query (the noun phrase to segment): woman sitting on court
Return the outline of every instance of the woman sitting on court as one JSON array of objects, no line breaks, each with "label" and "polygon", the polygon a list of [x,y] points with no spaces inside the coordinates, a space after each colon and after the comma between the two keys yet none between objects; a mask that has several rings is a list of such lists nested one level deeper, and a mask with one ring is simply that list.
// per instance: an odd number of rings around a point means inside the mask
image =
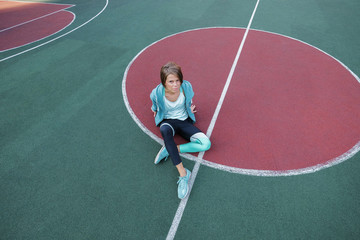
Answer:
[{"label": "woman sitting on court", "polygon": [[[156,88],[152,90],[150,97],[152,101],[152,106],[151,108],[154,113],[156,126],[160,126],[160,131],[164,140],[165,146],[162,147],[156,157],[154,163],[157,164],[161,161],[166,159],[170,156],[180,175],[178,183],[178,196],[181,200],[186,197],[189,191],[189,180],[191,172],[183,166],[179,153],[194,152],[200,152],[208,150],[211,145],[210,139],[193,124],[195,121],[195,105],[191,105],[194,94],[191,84],[187,81],[183,79],[183,75],[180,66],[172,62],[169,62],[161,68],[160,74],[161,82]],[[180,145],[176,145],[174,138],[175,134],[178,134],[190,143]]]}]

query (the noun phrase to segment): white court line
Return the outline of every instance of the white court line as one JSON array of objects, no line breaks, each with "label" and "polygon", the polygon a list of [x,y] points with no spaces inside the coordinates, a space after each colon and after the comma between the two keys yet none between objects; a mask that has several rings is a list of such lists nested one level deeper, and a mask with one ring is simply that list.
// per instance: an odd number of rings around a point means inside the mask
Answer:
[{"label": "white court line", "polygon": [[[31,3],[29,4],[34,3],[42,3],[46,4],[46,1],[45,3],[43,2],[35,2],[37,1],[33,2],[28,1],[14,0],[1,0],[0,2],[12,2],[27,3]],[[64,5],[68,5],[70,4],[62,3],[47,3],[49,4]]]},{"label": "white court line", "polygon": [[[25,43],[27,44],[22,45],[7,49],[3,50],[0,51],[0,53],[1,53],[12,50],[27,46],[28,45],[33,44],[42,40],[50,37],[62,31],[69,26],[75,21],[76,17],[76,16],[73,12],[65,10],[62,10],[57,12],[67,12],[72,14],[73,16],[73,18],[71,22],[69,23],[64,27],[53,33],[49,35],[36,40],[31,42]],[[1,59],[0,61],[1,63]]]},{"label": "white court line", "polygon": [[73,29],[55,38],[43,43],[36,46],[23,51],[13,55],[7,57],[2,59],[0,59],[0,62],[2,62],[17,56],[38,48],[52,42],[69,34],[75,31],[84,26],[93,20],[97,17],[107,8],[109,1],[110,0],[106,0],[105,6],[104,6],[100,12],[99,12],[94,16],[90,19],[84,23]]},{"label": "white court line", "polygon": [[57,13],[62,11],[66,11],[64,10],[72,7],[76,5],[72,5],[67,8],[66,8],[53,12],[50,13],[33,19],[23,22],[7,28],[0,30],[0,33],[6,31],[23,25],[29,23],[46,17]]},{"label": "white court line", "polygon": [[[257,0],[256,4],[250,19],[236,56],[224,87],[220,98],[216,108],[208,129],[206,135],[210,138],[220,111],[231,81],[237,64],[244,45],[246,39],[260,0]],[[166,240],[170,240],[174,239],[176,233],[179,225],[189,197],[190,196],[192,187],[194,183],[202,161],[203,160],[204,152],[200,152],[198,156],[198,161],[195,163],[189,183],[189,192],[186,198],[181,200],[177,210],[171,226],[168,233]]]},{"label": "white court line", "polygon": [[[265,170],[247,169],[227,166],[209,161],[205,159],[200,159],[196,156],[185,153],[180,154],[182,157],[195,162],[200,161],[202,164],[212,168],[237,174],[244,174],[246,175],[274,177],[283,176],[291,176],[312,173],[337,165],[347,160],[358,152],[360,151],[360,141],[351,148],[351,149],[339,156],[326,161],[325,163],[299,169],[287,170],[286,171],[282,170],[278,171],[274,170]],[[162,139],[150,131],[137,117],[130,106],[127,96],[126,85],[127,76],[130,68],[134,62],[141,54],[149,48],[165,39],[181,34],[193,31],[208,29],[226,28],[229,29],[239,29],[241,28],[229,27],[213,27],[209,28],[203,28],[193,29],[173,34],[165,37],[149,45],[139,52],[131,61],[128,65],[125,71],[122,84],[122,90],[124,103],[130,115],[141,130],[161,145],[165,145]],[[257,31],[271,34],[294,40],[306,45],[324,54],[333,59],[341,65],[360,83],[360,78],[338,59],[322,50],[310,44],[298,39],[281,34],[268,31],[251,28],[251,31]]]}]

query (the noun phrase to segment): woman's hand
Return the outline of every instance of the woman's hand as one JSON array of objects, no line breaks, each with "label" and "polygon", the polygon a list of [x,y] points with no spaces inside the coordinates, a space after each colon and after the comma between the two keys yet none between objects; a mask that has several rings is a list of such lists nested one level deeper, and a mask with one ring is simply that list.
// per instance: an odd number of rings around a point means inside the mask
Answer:
[{"label": "woman's hand", "polygon": [[196,113],[197,112],[195,108],[197,107],[195,105],[191,105],[190,109],[191,107],[191,111],[192,113]]},{"label": "woman's hand", "polygon": [[152,111],[154,115],[155,118],[157,113],[157,112],[152,110]]}]

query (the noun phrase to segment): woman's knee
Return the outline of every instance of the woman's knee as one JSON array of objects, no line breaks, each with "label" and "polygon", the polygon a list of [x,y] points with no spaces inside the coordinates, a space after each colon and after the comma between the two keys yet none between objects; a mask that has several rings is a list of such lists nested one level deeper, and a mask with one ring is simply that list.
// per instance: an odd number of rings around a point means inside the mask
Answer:
[{"label": "woman's knee", "polygon": [[202,138],[198,140],[200,141],[202,147],[202,151],[206,151],[210,149],[211,146],[211,142],[209,138],[207,136],[206,138]]},{"label": "woman's knee", "polygon": [[210,140],[204,133],[200,132],[195,134],[190,138],[190,141],[194,142],[198,142],[200,145],[200,151],[205,151],[209,150],[211,146],[211,142]]},{"label": "woman's knee", "polygon": [[166,136],[173,136],[175,135],[174,130],[170,124],[165,124],[167,123],[163,124],[160,127],[160,131],[163,137]]}]

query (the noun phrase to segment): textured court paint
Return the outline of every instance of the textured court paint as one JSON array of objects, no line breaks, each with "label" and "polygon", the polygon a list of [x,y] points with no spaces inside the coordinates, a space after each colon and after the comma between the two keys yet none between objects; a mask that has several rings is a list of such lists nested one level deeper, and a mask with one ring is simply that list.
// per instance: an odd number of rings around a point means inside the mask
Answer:
[{"label": "textured court paint", "polygon": [[[231,154],[232,156],[224,156],[224,151],[218,151],[214,150],[221,141],[225,141],[229,137],[217,137],[214,142],[212,150],[205,154],[204,164],[224,170],[232,172],[263,176],[284,176],[301,174],[313,172],[337,164],[346,160],[355,153],[359,151],[358,142],[359,144],[358,133],[359,129],[355,117],[355,120],[348,114],[347,126],[342,127],[333,136],[337,136],[340,134],[346,138],[346,134],[352,134],[351,142],[346,144],[336,141],[336,137],[329,138],[330,143],[335,144],[343,144],[343,146],[341,147],[327,149],[327,145],[322,146],[323,150],[322,151],[329,155],[322,158],[313,154],[309,154],[302,158],[304,162],[297,162],[296,158],[288,160],[288,156],[292,156],[291,153],[283,155],[284,159],[280,164],[276,162],[280,160],[275,159],[275,162],[262,160],[258,165],[242,167],[239,163],[233,161],[233,154],[231,151],[225,151],[228,155]],[[124,77],[123,86],[124,99],[126,104],[129,100],[131,104],[127,104],[127,105],[128,109],[138,109],[136,112],[139,116],[141,120],[141,128],[146,132],[152,132],[151,136],[157,141],[161,143],[161,138],[157,134],[157,130],[152,121],[154,120],[146,114],[146,108],[149,107],[145,105],[140,106],[139,104],[149,101],[145,90],[142,98],[139,96],[130,96],[130,100],[128,99],[129,95],[126,91],[125,83],[129,72],[130,67],[134,69],[138,69],[138,73],[131,72],[130,79],[142,79],[141,72],[138,68],[141,64],[142,61],[150,61],[152,53],[160,56],[165,54],[156,54],[163,46],[168,52],[170,48],[168,46],[174,45],[174,36],[179,38],[176,40],[183,41],[178,43],[181,52],[182,45],[185,41],[187,43],[183,46],[192,47],[188,44],[190,34],[193,31],[194,33],[204,30],[204,36],[201,36],[203,44],[207,44],[209,37],[209,30],[218,31],[222,29],[216,28],[212,29],[199,29],[184,32],[162,39],[146,48],[134,58],[128,67]],[[264,39],[270,40],[267,44],[271,44],[272,39],[280,40],[285,47],[283,51],[289,51],[288,47],[293,44],[301,50],[303,48],[308,52],[316,56],[315,58],[310,60],[325,60],[330,63],[326,66],[334,66],[334,69],[329,69],[332,71],[336,70],[334,74],[338,74],[337,71],[342,73],[341,77],[347,81],[351,81],[350,85],[346,91],[348,90],[347,94],[351,92],[352,96],[357,96],[356,92],[359,88],[359,78],[342,63],[328,54],[317,48],[296,39],[273,33],[256,30],[250,30],[250,43],[245,49],[245,54],[243,57],[244,65],[239,70],[244,71],[243,68],[245,68],[245,73],[247,68],[251,69],[251,66],[245,64],[247,60],[252,58],[256,60],[251,54],[255,54],[257,52],[252,53],[251,47],[258,42]],[[195,99],[195,102],[199,102],[201,114],[199,114],[199,120],[197,124],[202,129],[206,129],[209,123],[205,120],[210,118],[209,109],[215,109],[213,105],[211,104],[209,96],[205,96],[206,100],[199,99]],[[202,85],[191,79],[201,79],[201,76],[197,76],[191,72],[185,72],[185,76],[191,75],[190,81],[193,83],[195,91],[199,93],[199,89],[205,92],[211,91],[213,96],[220,95],[219,91],[218,80],[222,77],[217,73],[216,81],[208,82],[208,85],[212,84],[209,89]],[[149,80],[154,81],[153,85],[155,86],[157,81],[157,71],[152,76],[151,68],[159,69],[161,64],[159,62],[153,61],[147,65],[149,76]],[[180,57],[175,55],[178,54],[173,52],[169,56],[176,56],[179,60],[185,71],[188,69],[193,69],[191,63],[185,61]],[[358,111],[356,108],[357,97],[355,97],[350,105],[351,111],[358,115]],[[239,89],[242,91],[243,87],[239,84],[244,79],[242,78],[232,85],[232,89]],[[235,106],[228,103],[222,111],[231,113],[231,109]],[[182,155],[194,161],[200,160],[193,155]],[[287,68],[286,70],[293,74],[296,74],[296,68]],[[332,103],[336,104],[339,99],[343,102],[342,98],[337,97],[333,99]],[[251,76],[260,72],[258,68],[256,71],[246,73]],[[247,161],[251,164],[250,157],[241,158],[242,161]],[[233,92],[234,98],[232,102],[237,98],[239,94],[238,92]],[[228,114],[220,114],[220,118],[227,118]],[[225,62],[222,66],[227,65],[226,58],[225,60],[219,61],[218,64],[222,64],[219,62]],[[194,56],[190,56],[189,58],[196,62],[196,55]],[[134,120],[139,119],[133,112],[132,114]],[[229,28],[222,28],[229,30],[239,30],[241,29]],[[200,52],[202,51],[198,45],[195,49]],[[142,86],[135,84],[138,91]],[[321,77],[322,72],[314,72]],[[312,138],[317,137],[316,133],[309,133],[314,135]],[[333,78],[328,84],[337,80]],[[227,41],[228,45],[232,45],[232,42]],[[211,76],[208,76],[204,79],[211,79]],[[207,104],[207,109],[201,107]],[[308,122],[308,126],[311,126],[312,122]],[[293,145],[297,147],[302,147],[302,145]],[[302,155],[302,151],[298,151],[298,154]],[[288,164],[295,163],[293,167]],[[226,38],[225,33],[223,33],[223,38]],[[261,34],[262,38],[256,38]],[[325,86],[318,84],[320,88]],[[223,143],[223,147],[229,143]],[[267,154],[266,150],[261,154]],[[215,70],[221,71],[220,67]],[[230,142],[234,143],[237,138]],[[143,109],[139,111],[138,106]],[[267,58],[271,59],[272,54]],[[241,92],[244,94],[249,94],[246,92]],[[234,74],[238,77],[239,73]],[[346,109],[341,107],[339,110]],[[224,133],[219,127],[220,132]],[[315,69],[320,67],[316,65]],[[215,67],[210,67],[210,69],[214,69]],[[226,51],[223,47],[221,50]],[[204,56],[208,56],[204,52]],[[335,86],[334,90],[338,90]],[[261,166],[264,162],[265,166]],[[165,59],[160,61],[165,62]],[[221,65],[212,65],[215,66],[220,66]],[[220,55],[216,57],[222,57]],[[259,75],[255,75],[256,78]],[[129,87],[130,90],[133,87]],[[205,95],[200,93],[199,95]],[[237,146],[232,147],[236,148]]]},{"label": "textured court paint", "polygon": [[235,69],[238,63],[239,58],[241,53],[247,36],[254,16],[259,3],[259,1],[257,1],[256,5],[249,22],[239,48],[237,52],[237,54],[233,63],[229,74],[222,92],[218,103],[208,129],[206,134],[210,137],[212,133],[215,126],[216,121],[220,112],[220,110],[222,106],[229,87],[235,71]]},{"label": "textured court paint", "polygon": [[222,111],[227,113],[220,115],[217,124],[224,126],[230,126],[237,119],[237,127],[228,132],[220,128],[215,128],[213,135],[222,151],[210,151],[204,156],[207,160],[224,165],[246,169],[260,170],[285,171],[307,168],[322,165],[342,155],[351,149],[359,142],[360,130],[359,122],[360,114],[360,86],[356,77],[334,59],[322,52],[298,41],[274,34],[270,34],[259,31],[251,31],[245,50],[236,73],[239,81],[234,81],[228,93]]},{"label": "textured court paint", "polygon": [[[58,12],[75,6],[71,4],[51,3],[30,2],[10,1],[0,1],[0,9],[1,19],[5,21],[0,21],[0,33],[7,30],[30,22],[38,19]],[[7,10],[11,8],[11,11]]]},{"label": "textured court paint", "polygon": [[[241,38],[245,29],[237,29],[241,32],[234,32],[225,36],[224,28],[211,28],[209,29],[195,29],[168,36],[157,41],[145,48],[136,55],[126,68],[123,79],[122,86],[122,91],[125,104],[131,116],[144,132],[148,134],[155,140],[161,144],[163,143],[158,129],[154,123],[153,115],[147,113],[150,111],[150,90],[159,83],[158,69],[160,69],[163,63],[172,59],[182,66],[184,73],[188,77],[192,79],[201,78],[209,78],[214,77],[225,81],[229,73],[238,48],[238,44],[235,39]],[[196,117],[198,127],[205,132],[209,125],[212,116],[217,105],[217,98],[208,97],[207,99],[198,98],[196,89],[203,88],[207,88],[208,90],[217,91],[215,95],[220,96],[224,85],[222,81],[204,83],[192,81],[191,82],[195,91],[194,102],[199,113]],[[193,64],[189,59],[201,59],[207,52],[214,55],[218,54],[217,48],[224,48],[230,41],[232,46],[223,50],[223,55],[216,58],[202,59],[205,65],[222,64],[226,63],[227,67],[220,68],[214,73],[206,71],[190,71],[199,67]],[[143,79],[144,72],[136,71],[142,60],[147,62],[146,80],[151,86],[144,84],[135,84],[143,94],[136,96],[132,94],[129,95],[127,89],[133,87],[134,82],[129,82],[128,79]],[[202,34],[203,41],[224,37],[227,43],[221,43],[213,42],[213,49],[202,48],[203,42],[199,41],[197,31],[204,31]],[[183,56],[179,56],[177,48],[173,48],[173,43],[172,39],[179,37],[182,33],[188,36],[180,38],[184,41],[181,43],[185,54]],[[153,55],[147,51],[155,48],[157,52],[163,48],[168,53],[157,56],[158,62],[153,60]],[[142,106],[145,111],[134,113],[133,109],[137,109]],[[196,51],[186,46],[191,45],[193,48],[193,43],[197,49]],[[211,109],[202,107],[206,105],[212,105]],[[194,155],[183,154],[189,158]],[[146,121],[142,120],[146,117]]]},{"label": "textured court paint", "polygon": [[95,15],[85,22],[77,27],[61,35],[43,43],[36,46],[23,51],[17,53],[4,58],[0,59],[0,62],[2,62],[10,59],[28,52],[43,46],[55,41],[77,30],[86,25],[92,21],[96,18],[102,13],[104,12],[107,7],[109,3],[109,0],[105,0],[105,4],[103,8]]},{"label": "textured court paint", "polygon": [[202,162],[203,165],[231,173],[235,173],[249,175],[269,177],[274,176],[274,177],[279,176],[291,176],[305,174],[313,173],[319,171],[323,169],[328,168],[341,163],[353,157],[356,153],[360,151],[360,142],[359,142],[348,151],[341,155],[324,163],[320,164],[310,167],[300,169],[292,170],[280,171],[264,170],[244,169],[232,167],[204,160]]},{"label": "textured court paint", "polygon": [[[259,3],[259,0],[258,0],[253,11],[245,32],[242,38],[241,42],[234,60],[229,74],[224,87],[211,121],[206,133],[206,135],[210,138],[220,111],[229,86],[231,81],[240,56],[244,45],[255,14]],[[184,211],[187,204],[188,199],[191,193],[191,190],[194,183],[203,159],[205,152],[200,152],[198,157],[201,161],[197,161],[193,169],[192,175],[189,181],[189,193],[187,197],[181,201],[177,210],[176,214],[174,218],[166,239],[170,240],[174,239]]]},{"label": "textured court paint", "polygon": [[[128,114],[122,99],[119,87],[125,68],[134,56],[147,45],[165,36],[188,29],[211,26],[246,26],[246,21],[237,21],[237,16],[249,15],[244,8],[230,8],[236,3],[249,2],[253,0],[223,2],[210,0],[214,4],[211,11],[205,11],[206,19],[202,16],[192,21],[176,19],[170,28],[163,27],[167,19],[173,19],[170,1],[160,1],[168,5],[160,13],[155,1],[128,1],[131,8],[119,1],[111,1],[107,10],[92,23],[60,40],[0,65],[2,74],[1,81],[6,83],[5,88],[15,86],[22,96],[1,94],[6,105],[2,104],[2,120],[13,119],[13,125],[5,125],[1,138],[5,145],[15,141],[19,137],[30,142],[37,141],[39,136],[27,135],[27,127],[42,121],[49,123],[37,133],[50,136],[25,157],[18,157],[16,153],[21,152],[21,145],[10,151],[1,150],[2,160],[13,165],[12,171],[6,171],[1,167],[2,191],[1,198],[2,239],[63,239],[165,239],[179,203],[176,194],[176,171],[169,161],[154,167],[152,160],[159,148],[159,144],[142,132]],[[354,157],[337,166],[310,174],[288,177],[257,177],[220,171],[206,166],[201,166],[175,238],[180,239],[198,239],[355,239],[360,235],[359,193],[360,185],[360,152]],[[305,1],[306,9],[293,7],[300,1],[274,0],[260,6],[255,19],[259,18],[262,9],[269,16],[282,22],[291,29],[285,29],[277,24],[259,24],[259,29],[269,29],[292,36],[304,25],[303,20],[292,16],[300,12],[309,12],[307,16],[315,22],[327,13],[329,21],[315,28],[311,37],[298,33],[297,38],[314,43],[343,61],[359,76],[360,58],[355,57],[358,47],[355,36],[360,30],[334,12],[329,14],[328,7],[335,0],[322,1],[324,8],[316,14],[310,11],[319,1]],[[89,101],[81,107],[76,104],[82,98],[74,98],[70,109],[65,113],[69,116],[74,108],[78,110],[65,123],[51,122],[46,113],[53,112],[54,121],[60,107],[72,97],[79,89]],[[31,94],[45,88],[57,90],[62,95],[56,98],[49,94]],[[98,78],[88,88],[91,98],[81,86],[93,78]],[[194,162],[183,159],[186,166],[193,170]],[[295,12],[281,10],[284,5],[291,5]],[[335,6],[348,6],[348,1],[337,1]],[[193,9],[203,9],[199,1],[194,1]],[[83,8],[81,13],[99,9],[98,3],[96,8]],[[327,26],[338,39],[329,38]],[[356,22],[356,15],[350,11],[352,22]],[[151,18],[151,15],[165,15],[167,10],[168,16]],[[334,41],[330,47],[321,41]],[[136,32],[135,23],[143,30]],[[178,14],[187,13],[187,9],[182,9]],[[100,90],[108,81],[112,84]],[[115,49],[109,40],[118,45]],[[110,28],[109,35],[102,34]]]},{"label": "textured court paint", "polygon": [[1,19],[5,20],[0,22],[0,53],[30,44],[43,39],[57,33],[72,24],[75,19],[75,14],[64,10],[76,6],[68,4],[42,3],[32,2],[0,1],[1,5],[0,9]]},{"label": "textured court paint", "polygon": [[[76,17],[74,13],[67,11],[62,10],[27,22],[7,29],[6,28],[4,32],[0,32],[0,52],[6,51],[21,47],[41,40],[57,33],[68,27],[68,26],[72,24]],[[18,37],[20,36],[27,36],[25,37]]]},{"label": "textured court paint", "polygon": [[[0,33],[17,27],[27,24],[40,19],[62,11],[65,9],[75,6],[76,5],[68,5],[68,6],[52,12],[39,16],[26,16],[23,19],[24,15],[20,15],[22,16],[15,19],[17,21],[13,22],[9,21],[9,18],[5,16],[2,17],[7,19],[6,24],[7,22],[7,26],[4,26],[0,27],[1,28]],[[23,11],[20,13],[24,14]],[[1,13],[1,8],[0,11]],[[18,14],[20,14],[19,12]],[[3,28],[4,27],[6,28]]]}]

